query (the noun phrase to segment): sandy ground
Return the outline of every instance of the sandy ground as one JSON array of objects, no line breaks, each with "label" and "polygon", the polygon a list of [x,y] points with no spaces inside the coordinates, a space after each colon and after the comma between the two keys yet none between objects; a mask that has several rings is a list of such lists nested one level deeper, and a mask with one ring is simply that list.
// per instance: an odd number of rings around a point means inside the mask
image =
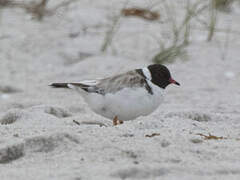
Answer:
[{"label": "sandy ground", "polygon": [[[65,81],[73,81],[107,76],[151,64],[151,58],[158,49],[157,42],[148,35],[159,31],[159,24],[145,21],[138,18],[123,19],[112,45],[106,53],[100,53],[101,46],[111,21],[109,17],[119,11],[124,6],[124,1],[95,1],[87,0],[74,3],[65,8],[60,9],[54,16],[47,17],[41,22],[31,19],[31,15],[20,9],[0,9],[0,48],[0,180],[21,180],[26,179],[43,180],[136,179],[215,179],[219,180],[224,179],[240,179],[240,69],[240,34],[232,33],[228,34],[229,42],[226,50],[224,33],[217,33],[212,42],[205,42],[206,32],[202,31],[195,31],[192,42],[187,49],[188,55],[188,61],[179,61],[167,65],[171,71],[174,78],[181,83],[181,87],[171,86],[167,87],[164,103],[151,115],[126,122],[122,125],[113,127],[111,121],[93,113],[85,103],[79,94],[70,90],[62,89],[52,89],[47,85],[52,82]],[[225,28],[230,22],[232,30],[240,30],[240,5],[230,13],[220,15],[223,17],[220,26]],[[147,7],[147,3],[142,1],[138,2],[132,1],[128,6],[137,5],[141,7]],[[54,6],[54,2],[50,2],[49,7]],[[79,126],[73,120],[80,122]],[[97,125],[87,123],[99,123]],[[208,139],[205,135],[213,139]]]}]

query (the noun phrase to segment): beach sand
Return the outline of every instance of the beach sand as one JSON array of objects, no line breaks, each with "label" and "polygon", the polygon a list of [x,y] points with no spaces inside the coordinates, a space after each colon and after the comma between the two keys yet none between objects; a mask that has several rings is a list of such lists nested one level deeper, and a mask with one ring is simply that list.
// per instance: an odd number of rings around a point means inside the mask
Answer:
[{"label": "beach sand", "polygon": [[[149,116],[141,117],[118,126],[112,126],[112,121],[92,112],[78,93],[68,89],[54,89],[47,86],[53,82],[77,81],[108,76],[152,64],[151,59],[159,48],[158,44],[151,35],[159,30],[160,23],[149,22],[138,18],[121,18],[121,25],[116,34],[111,45],[104,54],[100,51],[106,32],[111,24],[111,16],[120,10],[124,5],[124,1],[110,1],[105,0],[97,1],[86,0],[73,3],[66,8],[60,8],[56,14],[46,17],[41,21],[34,20],[31,15],[19,8],[8,8],[0,9],[0,48],[0,180],[83,180],[100,179],[104,180],[121,179],[167,179],[178,180],[217,179],[236,180],[240,178],[240,41],[240,35],[236,33],[228,34],[229,41],[227,51],[224,45],[226,33],[216,33],[212,42],[205,42],[207,32],[196,30],[192,37],[193,41],[187,48],[187,61],[178,60],[171,64],[166,64],[173,76],[181,85],[180,87],[172,85],[165,90],[165,99],[161,106]],[[240,30],[240,5],[229,14],[222,13],[221,25],[225,27],[231,21],[231,29]],[[137,5],[141,7],[147,7],[146,2],[132,1],[128,6]],[[54,7],[56,2],[49,2],[49,8]],[[81,124],[76,124],[74,120]]]}]

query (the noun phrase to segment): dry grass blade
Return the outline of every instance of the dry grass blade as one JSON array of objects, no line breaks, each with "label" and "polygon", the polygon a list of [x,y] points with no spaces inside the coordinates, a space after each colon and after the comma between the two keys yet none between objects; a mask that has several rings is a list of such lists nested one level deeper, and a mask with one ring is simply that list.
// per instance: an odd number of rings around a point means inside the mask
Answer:
[{"label": "dry grass blade", "polygon": [[221,11],[229,12],[230,10],[230,8],[231,4],[235,1],[233,0],[212,0],[213,4],[214,4],[214,8]]},{"label": "dry grass blade", "polygon": [[34,18],[35,18],[38,20],[42,20],[44,16],[49,16],[54,15],[56,10],[59,8],[68,6],[69,4],[78,1],[76,0],[72,0],[64,1],[53,8],[51,9],[47,9],[47,2],[48,4],[49,0],[42,0],[38,2],[30,2],[28,3],[21,1],[20,2],[12,0],[0,0],[0,7],[15,8],[21,8],[26,10],[26,12],[32,14]]},{"label": "dry grass blade", "polygon": [[164,49],[156,55],[155,56],[153,59],[153,62],[156,63],[162,64],[166,63],[170,63],[174,62],[174,61],[177,57],[182,56],[180,57],[186,56],[186,51],[184,50],[185,46],[185,45],[182,44],[177,46],[174,45],[168,48]]},{"label": "dry grass blade", "polygon": [[0,6],[4,7],[13,8],[21,8],[25,9],[28,13],[30,13],[39,20],[41,20],[46,13],[47,15],[48,11],[46,10],[46,6],[49,0],[41,0],[40,2],[36,3],[37,2],[32,2],[28,3],[28,4],[24,2],[20,2],[11,0],[0,0]]},{"label": "dry grass blade", "polygon": [[154,56],[153,61],[155,63],[161,63],[159,64],[168,63],[173,63],[178,56],[182,59],[186,59],[187,58],[187,54],[185,48],[189,43],[189,38],[190,34],[191,26],[190,24],[192,19],[204,10],[206,9],[206,6],[201,6],[201,1],[199,1],[191,5],[189,0],[186,7],[186,13],[181,23],[178,26],[176,19],[177,15],[174,14],[174,11],[172,7],[165,1],[163,1],[164,6],[166,10],[167,15],[172,27],[171,28],[173,40],[172,44],[168,48],[164,48],[163,44],[161,47],[161,51],[157,54]]},{"label": "dry grass blade", "polygon": [[121,16],[122,15],[119,15],[112,18],[112,20],[113,22],[110,29],[106,32],[106,34],[103,45],[102,44],[101,51],[104,52],[105,52],[110,45],[111,45],[114,35],[118,28],[117,28],[119,24]]},{"label": "dry grass blade", "polygon": [[48,0],[42,0],[41,2],[31,6],[26,7],[26,10],[35,15],[35,16],[38,20],[42,20],[43,16],[47,13],[46,6],[48,2]]},{"label": "dry grass blade", "polygon": [[209,31],[207,39],[207,41],[211,41],[213,37],[214,34],[217,21],[217,13],[215,8],[214,7],[214,0],[210,5],[210,23],[208,27],[209,27]]},{"label": "dry grass blade", "polygon": [[[108,31],[106,33],[103,44],[102,43],[101,50],[102,52],[106,52],[108,48],[111,44],[113,40],[114,36],[118,29],[120,25],[121,15],[121,13],[118,14],[114,16],[114,15],[110,18],[112,18],[112,24]],[[127,0],[124,5],[123,9],[127,6],[128,2]]]},{"label": "dry grass blade", "polygon": [[0,0],[0,7],[8,6],[12,3],[11,2],[10,0]]}]

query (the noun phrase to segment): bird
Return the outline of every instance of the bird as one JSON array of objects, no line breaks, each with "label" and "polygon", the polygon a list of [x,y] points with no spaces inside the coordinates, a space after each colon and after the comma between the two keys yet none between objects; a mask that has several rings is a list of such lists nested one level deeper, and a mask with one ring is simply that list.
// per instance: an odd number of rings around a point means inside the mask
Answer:
[{"label": "bird", "polygon": [[165,90],[168,85],[173,84],[180,86],[180,83],[179,83],[173,79],[169,70],[166,66],[159,64],[153,64],[142,68],[136,69],[123,73],[100,79],[90,80],[85,80],[78,82],[74,82],[54,83],[50,84],[51,87],[58,88],[66,88],[73,89],[80,93],[84,100],[95,113],[99,114],[104,117],[112,120],[114,125],[120,124],[127,120],[131,120],[135,119],[140,116],[146,116],[150,114],[158,108],[163,101],[164,95]]}]

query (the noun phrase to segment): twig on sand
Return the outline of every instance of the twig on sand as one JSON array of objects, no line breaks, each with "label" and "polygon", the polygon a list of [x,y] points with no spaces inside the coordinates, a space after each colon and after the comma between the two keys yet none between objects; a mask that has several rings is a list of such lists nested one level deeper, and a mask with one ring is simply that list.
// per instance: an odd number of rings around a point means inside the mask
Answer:
[{"label": "twig on sand", "polygon": [[128,16],[134,16],[142,18],[146,20],[152,21],[157,20],[158,20],[160,15],[159,14],[158,12],[152,11],[147,9],[137,8],[124,8],[123,10],[122,8],[121,14],[127,17]]},{"label": "twig on sand", "polygon": [[99,125],[100,127],[104,127],[102,126],[107,127],[107,125],[101,122],[95,121],[85,121],[79,122],[75,120],[73,120],[74,123],[78,125],[83,125],[81,124],[90,125]]},{"label": "twig on sand", "polygon": [[227,139],[226,137],[222,137],[221,135],[221,137],[215,136],[209,133],[209,135],[205,135],[203,134],[199,133],[195,135],[199,135],[203,137],[204,137],[205,140],[209,140],[214,139],[214,140]]},{"label": "twig on sand", "polygon": [[150,135],[145,135],[145,137],[149,137],[160,136],[160,133],[154,133]]}]

